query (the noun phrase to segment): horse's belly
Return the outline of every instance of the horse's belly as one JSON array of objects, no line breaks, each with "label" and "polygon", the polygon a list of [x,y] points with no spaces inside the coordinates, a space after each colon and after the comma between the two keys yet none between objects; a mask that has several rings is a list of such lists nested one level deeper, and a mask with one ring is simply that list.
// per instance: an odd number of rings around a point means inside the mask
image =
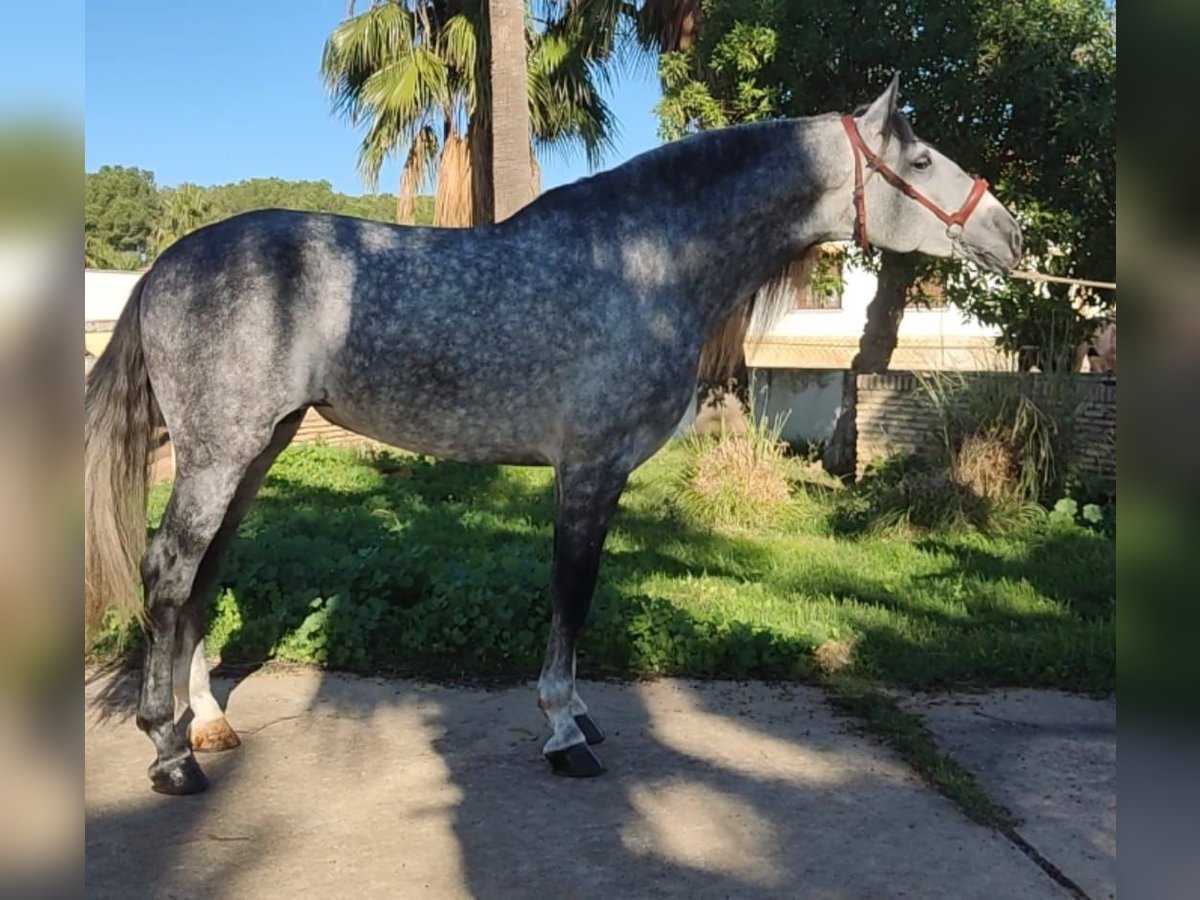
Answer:
[{"label": "horse's belly", "polygon": [[319,412],[332,423],[377,441],[411,452],[463,462],[523,465],[551,464],[552,452],[541,435],[543,430],[526,421],[514,421],[510,415],[489,415],[484,411],[373,409],[363,403],[337,403],[319,407]]}]

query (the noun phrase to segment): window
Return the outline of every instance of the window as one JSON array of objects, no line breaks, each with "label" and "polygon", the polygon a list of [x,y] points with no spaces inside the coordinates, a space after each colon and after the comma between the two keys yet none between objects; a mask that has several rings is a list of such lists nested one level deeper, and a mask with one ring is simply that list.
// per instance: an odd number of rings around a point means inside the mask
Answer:
[{"label": "window", "polygon": [[842,296],[840,288],[833,290],[821,290],[818,286],[810,284],[797,296],[794,308],[798,310],[834,310],[842,310]]},{"label": "window", "polygon": [[826,245],[817,250],[807,278],[798,279],[803,283],[803,287],[797,289],[794,309],[808,311],[837,311],[842,309],[842,298],[843,286],[842,271],[844,259],[844,250],[838,245]]}]

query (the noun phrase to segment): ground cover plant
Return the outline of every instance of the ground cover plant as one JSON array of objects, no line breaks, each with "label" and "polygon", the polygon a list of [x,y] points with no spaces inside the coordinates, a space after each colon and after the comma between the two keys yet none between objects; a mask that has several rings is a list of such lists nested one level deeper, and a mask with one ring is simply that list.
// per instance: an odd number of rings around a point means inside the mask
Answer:
[{"label": "ground cover plant", "polygon": [[[679,499],[679,486],[695,466],[696,445],[676,441],[634,474],[609,538],[599,586],[580,650],[580,666],[589,674],[669,674],[782,678],[851,677],[911,688],[1016,685],[1107,691],[1115,686],[1115,539],[1078,517],[1044,514],[999,533],[969,527],[845,531],[837,523],[859,488],[834,488],[793,460],[787,473],[792,514],[714,526]],[[534,677],[540,664],[549,616],[546,596],[551,550],[551,472],[545,469],[462,465],[397,453],[370,454],[304,444],[283,453],[232,548],[211,615],[209,651],[230,663],[276,660],[319,664],[360,672],[457,677]],[[160,515],[168,490],[161,485],[152,492],[152,522]],[[120,644],[110,630],[96,652],[112,654]]]}]

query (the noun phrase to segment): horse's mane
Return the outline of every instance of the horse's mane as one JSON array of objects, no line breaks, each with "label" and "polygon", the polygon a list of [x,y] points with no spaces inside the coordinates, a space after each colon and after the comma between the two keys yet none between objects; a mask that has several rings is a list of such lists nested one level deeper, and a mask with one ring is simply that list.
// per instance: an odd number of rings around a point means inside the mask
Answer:
[{"label": "horse's mane", "polygon": [[716,330],[710,335],[701,352],[698,379],[704,384],[723,384],[736,375],[739,368],[744,365],[746,343],[756,343],[762,340],[770,329],[791,307],[795,298],[807,291],[815,262],[821,251],[820,244],[814,244],[788,263],[783,270],[769,280],[754,294],[742,301]]},{"label": "horse's mane", "polygon": [[791,133],[811,119],[780,119],[746,124],[693,134],[648,150],[613,168],[547,191],[526,209],[548,211],[565,207],[610,208],[621,201],[642,205],[649,199],[670,203],[692,198],[700,191],[741,172],[781,146]]},{"label": "horse's mane", "polygon": [[[532,212],[615,210],[625,205],[657,202],[669,207],[694,198],[700,191],[741,172],[777,149],[800,128],[833,117],[829,114],[802,119],[771,120],[694,134],[649,150],[612,169],[548,191],[527,208]],[[761,339],[792,304],[793,298],[807,290],[819,246],[815,244],[789,263],[754,294],[741,300],[709,337],[701,353],[699,379],[705,383],[723,383],[733,376],[744,361],[744,343]]]}]

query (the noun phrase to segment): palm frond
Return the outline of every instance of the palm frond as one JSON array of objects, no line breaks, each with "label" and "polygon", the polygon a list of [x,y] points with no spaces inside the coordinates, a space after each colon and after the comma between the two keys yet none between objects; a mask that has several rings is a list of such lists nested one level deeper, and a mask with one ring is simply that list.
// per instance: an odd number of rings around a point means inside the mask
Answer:
[{"label": "palm frond", "polygon": [[[433,166],[425,148],[451,149],[447,139],[455,135],[479,146],[469,156],[486,162],[486,148],[481,144],[490,127],[489,54],[483,0],[446,7],[433,0],[377,2],[338,25],[325,44],[319,69],[335,113],[364,130],[359,149],[359,171],[368,188],[375,189],[384,161],[400,151],[406,160],[401,179],[423,181]],[[602,93],[608,86],[608,68],[623,27],[626,0],[552,0],[547,8],[550,21],[541,32],[527,25],[529,56],[529,96],[533,141],[539,152],[556,154],[582,148],[591,167],[597,167],[611,148],[618,124]],[[481,167],[468,194],[477,207],[487,192],[485,172]],[[440,206],[448,221],[462,221],[460,204],[445,198]],[[429,123],[445,123],[436,143],[417,138]],[[471,167],[448,163],[439,169],[440,176],[471,171]],[[426,159],[419,173],[407,161]]]},{"label": "palm frond", "polygon": [[597,167],[612,147],[617,128],[616,120],[601,93],[606,77],[603,67],[588,61],[567,35],[548,31],[531,49],[529,65],[529,81],[531,129],[539,148],[551,152],[582,148],[591,167]]},{"label": "palm frond", "polygon": [[441,149],[437,134],[431,126],[425,125],[418,130],[412,141],[407,159],[403,168],[401,181],[397,199],[397,222],[404,224],[415,224],[415,202],[417,194],[432,181],[433,167],[438,158]]},{"label": "palm frond", "polygon": [[447,227],[470,227],[474,222],[471,155],[467,140],[461,136],[452,135],[444,142],[438,174],[438,183],[435,201],[435,224]]},{"label": "palm frond", "polygon": [[468,110],[472,112],[475,110],[479,41],[477,35],[478,22],[460,13],[449,18],[443,26],[441,36],[445,61],[453,69],[466,95]]},{"label": "palm frond", "polygon": [[406,7],[397,3],[384,3],[343,22],[334,30],[324,47],[320,69],[321,77],[332,99],[335,113],[342,115],[353,124],[358,124],[366,113],[363,105],[362,90],[368,79],[381,68],[413,51],[415,31],[413,17]]}]

